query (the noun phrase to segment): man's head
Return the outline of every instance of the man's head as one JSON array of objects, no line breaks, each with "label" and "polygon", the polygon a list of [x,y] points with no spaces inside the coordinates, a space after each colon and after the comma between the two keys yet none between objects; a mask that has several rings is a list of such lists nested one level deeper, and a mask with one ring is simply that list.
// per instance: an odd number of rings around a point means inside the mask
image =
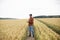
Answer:
[{"label": "man's head", "polygon": [[28,15],[31,17],[32,17],[32,14]]}]

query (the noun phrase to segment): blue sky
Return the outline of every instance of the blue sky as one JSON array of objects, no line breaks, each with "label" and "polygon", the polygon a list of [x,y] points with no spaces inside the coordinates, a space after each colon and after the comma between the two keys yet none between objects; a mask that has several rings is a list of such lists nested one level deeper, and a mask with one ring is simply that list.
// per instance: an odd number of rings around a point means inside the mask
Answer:
[{"label": "blue sky", "polygon": [[29,15],[30,13],[34,15],[32,16],[43,15],[60,15],[60,0],[0,0],[0,17],[2,17],[7,18],[5,17],[14,18],[29,18]]}]

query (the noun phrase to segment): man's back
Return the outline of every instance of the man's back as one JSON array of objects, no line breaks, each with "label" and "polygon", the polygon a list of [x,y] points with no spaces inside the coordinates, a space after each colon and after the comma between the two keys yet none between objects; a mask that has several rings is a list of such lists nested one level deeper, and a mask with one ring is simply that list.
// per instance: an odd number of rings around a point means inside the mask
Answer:
[{"label": "man's back", "polygon": [[33,18],[31,18],[33,17],[29,18],[29,26],[33,25]]}]

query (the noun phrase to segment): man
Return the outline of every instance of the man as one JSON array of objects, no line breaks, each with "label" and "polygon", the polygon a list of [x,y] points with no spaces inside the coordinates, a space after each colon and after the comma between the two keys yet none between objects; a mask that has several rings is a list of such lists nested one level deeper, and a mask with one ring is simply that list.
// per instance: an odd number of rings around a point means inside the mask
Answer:
[{"label": "man", "polygon": [[29,23],[29,36],[30,38],[32,34],[34,38],[34,34],[33,25],[34,18],[33,20],[32,14],[28,15],[30,16],[28,23]]}]

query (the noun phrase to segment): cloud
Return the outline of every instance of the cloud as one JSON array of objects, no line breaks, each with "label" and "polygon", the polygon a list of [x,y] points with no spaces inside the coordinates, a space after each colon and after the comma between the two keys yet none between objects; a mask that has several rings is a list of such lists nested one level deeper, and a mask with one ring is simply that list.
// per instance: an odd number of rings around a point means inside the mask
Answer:
[{"label": "cloud", "polygon": [[0,7],[0,17],[5,17],[18,18],[28,18],[30,13],[34,15],[32,16],[42,15],[60,15],[59,12],[60,14],[60,11],[59,7],[60,9],[59,5],[55,4],[58,2],[55,0],[3,0],[2,2],[1,0]]}]

